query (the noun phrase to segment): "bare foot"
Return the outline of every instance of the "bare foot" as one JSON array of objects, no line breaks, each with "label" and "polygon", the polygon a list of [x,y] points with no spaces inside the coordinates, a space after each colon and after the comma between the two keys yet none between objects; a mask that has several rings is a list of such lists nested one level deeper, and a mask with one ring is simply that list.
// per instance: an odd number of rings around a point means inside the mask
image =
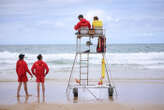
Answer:
[{"label": "bare foot", "polygon": [[45,95],[43,95],[43,98],[45,98]]}]

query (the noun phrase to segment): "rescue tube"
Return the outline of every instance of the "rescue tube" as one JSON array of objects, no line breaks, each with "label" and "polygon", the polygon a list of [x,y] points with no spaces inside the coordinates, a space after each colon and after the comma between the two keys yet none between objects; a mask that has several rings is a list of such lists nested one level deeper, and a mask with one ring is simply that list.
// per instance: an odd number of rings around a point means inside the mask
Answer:
[{"label": "rescue tube", "polygon": [[98,81],[98,85],[102,85],[103,84],[103,80],[105,77],[105,62],[104,58],[102,58],[102,62],[101,71],[101,77],[99,83]]},{"label": "rescue tube", "polygon": [[101,75],[101,79],[104,79],[105,75],[105,61],[103,57],[102,59],[102,68]]}]

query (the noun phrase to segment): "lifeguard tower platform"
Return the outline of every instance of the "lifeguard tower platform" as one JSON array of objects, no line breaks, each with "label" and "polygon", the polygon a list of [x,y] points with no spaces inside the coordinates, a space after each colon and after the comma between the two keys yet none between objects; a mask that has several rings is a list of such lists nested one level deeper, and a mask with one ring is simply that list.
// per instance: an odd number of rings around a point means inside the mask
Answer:
[{"label": "lifeguard tower platform", "polygon": [[[93,39],[97,39],[100,37],[105,37],[106,40],[105,31],[105,30],[101,28],[96,29],[92,30],[87,29],[89,28],[83,27],[85,28],[81,28],[80,31],[75,34],[77,36],[76,39],[76,54],[74,60],[69,78],[68,83],[66,90],[66,92],[70,91],[71,90],[73,94],[74,97],[78,97],[79,93],[80,94],[78,90],[82,88],[84,89],[93,88],[99,89],[104,88],[108,89],[108,96],[113,96],[113,95],[116,91],[115,87],[113,86],[111,73],[110,68],[107,62],[108,62],[106,58],[106,51],[102,52],[93,52],[91,51],[92,41]],[[98,78],[97,82],[94,82],[89,79],[89,75],[90,59],[90,55],[96,55],[98,54],[102,55],[102,59],[103,57],[105,61],[105,76],[106,82],[105,80],[102,84],[98,84]],[[86,44],[88,49],[85,51],[82,50],[82,45],[86,43],[82,42],[82,39],[86,38],[84,39],[88,39],[87,40]],[[78,66],[78,69],[76,69],[76,73],[75,71],[74,73],[75,65]],[[77,77],[73,77],[74,74],[79,74],[75,76]],[[104,42],[105,44],[106,46],[106,42]],[[101,66],[100,67],[101,69]]]}]

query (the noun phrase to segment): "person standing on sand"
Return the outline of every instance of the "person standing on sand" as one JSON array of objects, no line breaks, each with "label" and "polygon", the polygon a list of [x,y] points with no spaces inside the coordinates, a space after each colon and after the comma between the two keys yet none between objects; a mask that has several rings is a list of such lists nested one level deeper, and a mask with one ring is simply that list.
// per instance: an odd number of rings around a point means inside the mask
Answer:
[{"label": "person standing on sand", "polygon": [[35,75],[37,84],[37,96],[40,97],[40,84],[42,84],[42,89],[43,97],[45,97],[45,87],[44,83],[45,77],[48,73],[49,71],[49,69],[47,65],[44,61],[42,61],[43,58],[41,54],[40,53],[37,57],[38,61],[36,61],[33,65],[31,69],[32,73]]},{"label": "person standing on sand", "polygon": [[18,78],[19,85],[18,86],[17,93],[17,97],[21,96],[20,95],[19,92],[20,94],[20,90],[23,82],[24,86],[24,89],[26,96],[31,96],[28,94],[27,83],[28,79],[26,73],[27,72],[30,74],[31,78],[33,77],[31,73],[28,68],[27,64],[24,60],[24,56],[26,56],[24,54],[20,54],[19,57],[19,59],[16,64],[16,71]]}]

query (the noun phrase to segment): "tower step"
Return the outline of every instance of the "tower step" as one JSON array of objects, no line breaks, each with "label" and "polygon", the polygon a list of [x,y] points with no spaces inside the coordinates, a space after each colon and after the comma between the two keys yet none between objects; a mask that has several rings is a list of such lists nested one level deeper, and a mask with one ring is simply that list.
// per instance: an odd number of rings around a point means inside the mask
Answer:
[{"label": "tower step", "polygon": [[86,59],[84,60],[79,60],[82,61],[89,61]]}]

